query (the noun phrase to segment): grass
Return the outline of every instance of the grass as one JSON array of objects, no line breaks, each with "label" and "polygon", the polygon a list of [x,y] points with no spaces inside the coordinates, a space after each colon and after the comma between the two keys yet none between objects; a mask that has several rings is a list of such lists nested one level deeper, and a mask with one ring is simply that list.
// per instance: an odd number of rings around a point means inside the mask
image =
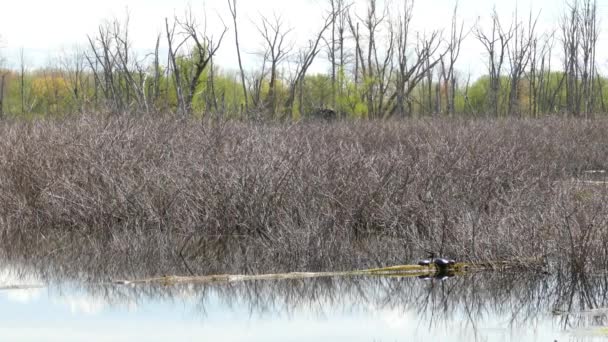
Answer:
[{"label": "grass", "polygon": [[167,117],[107,117],[87,115],[59,120],[5,121],[0,124],[0,232],[2,257],[14,261],[60,266],[66,260],[79,260],[81,270],[72,270],[74,276],[93,271],[118,277],[144,277],[169,274],[243,274],[303,271],[342,271],[413,263],[428,250],[465,262],[538,258],[577,270],[608,267],[607,187],[600,174],[586,171],[608,169],[607,120],[542,119],[538,120],[411,120],[400,122],[354,122],[279,124],[178,120]]}]

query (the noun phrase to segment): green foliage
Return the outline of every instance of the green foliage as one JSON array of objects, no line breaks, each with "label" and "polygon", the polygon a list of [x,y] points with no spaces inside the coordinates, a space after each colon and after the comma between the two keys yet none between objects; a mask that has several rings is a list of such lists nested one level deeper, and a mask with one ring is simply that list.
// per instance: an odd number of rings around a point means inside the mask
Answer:
[{"label": "green foliage", "polygon": [[343,69],[339,69],[338,72],[337,79],[338,87],[336,97],[336,110],[347,117],[356,118],[366,118],[368,109],[366,104],[363,100],[364,93],[362,87],[357,86],[353,80],[347,77]]},{"label": "green foliage", "polygon": [[[110,100],[108,93],[103,91],[104,79],[96,80],[93,73],[88,71],[75,76],[73,70],[57,69],[41,69],[28,72],[24,75],[22,93],[20,73],[13,71],[7,71],[5,90],[4,109],[6,114],[31,116],[44,115],[58,115],[103,110]],[[260,82],[259,102],[255,104],[252,84],[248,85],[250,107],[270,118],[297,119],[321,108],[331,108],[344,117],[356,119],[365,119],[369,117],[366,93],[374,90],[376,79],[364,79],[357,84],[344,70],[338,70],[336,85],[332,87],[331,76],[324,74],[308,75],[296,89],[293,110],[285,108],[290,90],[285,75],[278,75],[275,86],[275,110],[268,107],[269,82],[268,75]],[[210,64],[199,77],[192,104],[194,116],[202,116],[220,114],[227,118],[239,119],[245,117],[244,108],[245,100],[240,81],[240,75],[234,71],[226,71],[214,64],[212,80]],[[553,72],[536,76],[536,94],[531,93],[530,75],[524,75],[519,86],[518,112],[525,116],[562,112],[566,109],[566,85],[563,72]],[[145,73],[132,73],[136,83],[143,85],[149,112],[176,112],[178,102],[174,78],[163,66],[156,70],[150,65]],[[485,115],[493,110],[489,107],[490,89],[490,80],[488,76],[482,76],[466,88],[462,83],[455,93],[455,115]],[[434,113],[436,91],[440,92],[441,114],[447,113],[448,92],[445,86],[437,87],[435,83],[431,85],[431,103],[429,103],[428,84],[422,82],[411,92],[412,115],[419,116]],[[114,85],[127,110],[137,110],[135,90],[130,88],[128,76],[118,69],[115,73]],[[608,105],[608,78],[598,78],[594,83],[594,94],[591,112],[606,112]],[[196,53],[180,56],[177,61],[186,91],[195,66]],[[499,106],[499,115],[506,115],[509,97],[510,86],[508,77],[504,76],[500,79]],[[394,88],[390,87],[383,99],[387,102],[394,94]],[[335,88],[335,104],[332,94]]]},{"label": "green foliage", "polygon": [[367,106],[363,100],[363,93],[359,87],[353,82],[346,82],[343,90],[341,95],[337,96],[337,103],[339,110],[351,117],[356,118],[367,118]]},{"label": "green foliage", "polygon": [[483,76],[471,85],[471,86],[468,90],[468,102],[474,112],[483,112],[485,108],[487,97],[489,90],[489,76]]},{"label": "green foliage", "polygon": [[304,114],[310,113],[319,108],[326,108],[332,106],[332,88],[330,76],[317,74],[305,77],[303,89],[303,102],[302,106]]},{"label": "green foliage", "polygon": [[[486,113],[491,113],[493,108],[490,108],[491,84],[490,76],[482,76],[472,84],[468,91],[468,100],[472,111],[477,114]],[[500,80],[498,103],[499,103],[498,108],[499,115],[504,115],[507,111],[507,105],[509,94],[509,78],[503,75]]]}]

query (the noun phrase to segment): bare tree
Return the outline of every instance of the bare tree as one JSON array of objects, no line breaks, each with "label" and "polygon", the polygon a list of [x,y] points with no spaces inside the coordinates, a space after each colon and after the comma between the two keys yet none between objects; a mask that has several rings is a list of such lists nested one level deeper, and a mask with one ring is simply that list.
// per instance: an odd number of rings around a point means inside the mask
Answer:
[{"label": "bare tree", "polygon": [[537,117],[539,112],[546,113],[554,111],[554,105],[551,100],[551,85],[550,81],[552,52],[554,41],[554,33],[548,35],[544,35],[540,37],[535,36],[531,42],[530,61],[530,69],[528,77],[529,83],[529,107],[528,112],[533,117]]},{"label": "bare tree", "polygon": [[372,57],[375,55],[376,47],[376,34],[385,18],[385,12],[380,17],[377,12],[377,0],[369,0],[367,10],[366,16],[364,20],[364,25],[367,30],[368,37],[367,60],[367,69],[368,73],[366,76],[366,82],[368,85],[366,90],[366,94],[368,110],[368,115],[372,118],[376,117],[378,113],[375,111],[374,98],[374,92],[377,81],[374,70]]},{"label": "bare tree", "polygon": [[6,78],[7,74],[4,70],[0,75],[0,119],[4,119],[4,105],[5,83]]},{"label": "bare tree", "polygon": [[262,55],[262,65],[260,71],[252,73],[248,81],[249,89],[249,93],[251,96],[253,106],[257,109],[263,109],[262,92],[262,87],[264,80],[267,76],[268,72],[266,68],[268,60],[268,51],[264,51],[266,52]]},{"label": "bare tree", "polygon": [[514,20],[516,23],[513,32],[513,36],[508,53],[510,68],[509,82],[510,86],[507,111],[509,115],[522,115],[518,103],[520,95],[520,84],[531,59],[531,49],[534,41],[536,25],[538,17],[533,18],[531,11],[529,15],[528,25],[526,26],[518,22],[516,10]]},{"label": "bare tree", "polygon": [[581,14],[581,36],[582,40],[581,44],[582,54],[582,76],[581,80],[583,91],[582,89],[583,105],[582,110],[585,117],[594,111],[595,105],[595,98],[597,97],[594,91],[594,80],[596,77],[596,50],[599,34],[597,12],[597,4],[596,0],[587,0],[583,2]]},{"label": "bare tree", "polygon": [[[395,51],[395,33],[387,19],[388,8],[385,8],[382,13],[378,13],[377,4],[377,0],[369,0],[364,18],[360,19],[367,34],[367,48],[365,52],[363,50],[363,38],[359,31],[359,25],[350,14],[346,17],[351,32],[355,40],[355,58],[356,62],[355,73],[355,83],[359,83],[359,73],[364,82],[363,97],[366,103],[368,116],[370,118],[376,118],[384,116],[387,112],[387,104],[386,97],[393,74],[394,68],[392,61]],[[386,44],[383,48],[379,48],[378,44],[378,40],[382,41],[380,35],[383,27],[388,28],[388,32],[384,39]]]},{"label": "bare tree", "polygon": [[[207,67],[213,56],[217,53],[227,29],[225,26],[217,42],[212,36],[207,34],[205,24],[203,32],[199,32],[199,25],[192,13],[189,9],[183,19],[175,18],[171,28],[167,17],[165,20],[166,34],[168,45],[169,62],[171,66],[174,83],[176,88],[178,103],[178,110],[183,115],[188,115],[192,113],[192,105],[195,93],[201,81],[200,76]],[[181,52],[182,48],[190,46],[187,44],[192,44],[192,48],[190,52],[186,53],[189,60],[193,63],[192,67],[178,63],[177,59],[185,54]],[[176,42],[176,34],[181,37],[181,41]],[[180,32],[175,32],[178,27]]]},{"label": "bare tree", "polygon": [[151,94],[149,102],[154,106],[155,110],[159,111],[158,104],[161,92],[161,70],[159,49],[160,45],[161,38],[161,34],[157,34],[155,47],[153,55],[153,61],[152,68],[153,78],[152,82],[148,84],[148,93]]},{"label": "bare tree", "polygon": [[[0,54],[0,119],[4,119],[4,103],[5,85],[6,77],[8,72],[7,71],[3,69],[4,59]],[[2,41],[2,36],[0,36],[0,44]]]},{"label": "bare tree", "polygon": [[267,56],[270,63],[270,77],[268,93],[265,102],[265,108],[272,116],[276,115],[277,96],[276,92],[277,74],[279,64],[288,56],[292,48],[286,40],[287,35],[291,32],[291,28],[285,28],[283,20],[280,16],[274,15],[272,22],[266,17],[262,16],[261,21],[261,26],[258,26],[258,30],[264,41],[266,51],[263,55]]},{"label": "bare tree", "polygon": [[359,86],[361,76],[366,76],[365,64],[363,62],[362,42],[362,38],[359,29],[359,22],[355,22],[353,18],[349,12],[347,15],[347,21],[352,35],[355,43],[355,62],[354,79],[355,87]]},{"label": "bare tree", "polygon": [[[336,19],[337,23],[338,38],[339,56],[339,68],[338,91],[338,95],[341,99],[343,96],[345,80],[345,69],[346,61],[345,46],[348,14],[353,3],[346,3],[345,0],[338,0],[338,6],[339,12]],[[337,110],[339,115],[343,115],[343,109],[339,107],[333,109]]]},{"label": "bare tree", "polygon": [[[562,31],[564,55],[564,69],[567,80],[566,92],[567,112],[574,114],[578,114],[577,93],[578,89],[577,85],[578,71],[578,52],[579,48],[578,13],[578,7],[574,7],[570,9],[570,16],[564,18],[562,26]],[[575,6],[579,3],[576,1]]]},{"label": "bare tree", "polygon": [[26,89],[25,80],[26,68],[24,52],[23,48],[21,48],[20,51],[20,83],[19,81],[20,89],[21,108],[21,112],[23,115],[26,111],[26,101],[27,103],[26,94]]},{"label": "bare tree", "polygon": [[440,43],[440,36],[438,31],[433,31],[427,36],[418,36],[413,53],[410,49],[411,27],[411,21],[413,17],[413,0],[406,0],[397,21],[393,26],[396,33],[396,49],[397,71],[395,80],[396,84],[396,89],[394,94],[391,98],[390,114],[397,113],[404,116],[411,115],[412,105],[411,93],[442,59],[446,52],[439,53]]},{"label": "bare tree", "polygon": [[340,12],[340,8],[339,8],[343,1],[337,0],[329,0],[331,8],[330,16],[331,18],[331,38],[329,44],[329,49],[328,49],[331,66],[331,90],[332,107],[335,108],[336,106],[336,64],[337,66],[336,57],[336,26],[337,18]]},{"label": "bare tree", "polygon": [[456,81],[455,72],[455,65],[460,54],[461,50],[461,46],[468,33],[464,31],[464,21],[458,24],[457,14],[458,8],[458,0],[454,7],[451,23],[451,28],[446,57],[447,63],[444,63],[444,59],[441,59],[441,73],[446,94],[446,113],[451,116],[455,114]]},{"label": "bare tree", "polygon": [[215,65],[212,56],[209,62],[207,78],[207,83],[205,89],[205,113],[209,113],[212,112],[218,115],[220,114],[215,87]]},{"label": "bare tree", "polygon": [[249,110],[249,103],[248,98],[247,87],[245,79],[245,75],[242,63],[238,33],[237,18],[237,0],[228,0],[228,3],[232,18],[233,18],[233,22],[235,34],[235,42],[237,53],[243,93],[245,101],[245,110],[248,114]]},{"label": "bare tree", "polygon": [[[133,51],[129,35],[129,17],[128,13],[124,21],[114,20],[99,26],[98,33],[95,37],[88,36],[89,44],[89,52],[81,56],[77,54],[72,61],[64,60],[64,65],[67,69],[76,68],[67,72],[69,76],[74,99],[82,112],[82,91],[83,81],[87,79],[84,75],[84,68],[83,61],[85,58],[92,73],[95,84],[95,101],[97,102],[98,88],[101,88],[102,94],[106,107],[115,112],[124,112],[128,111],[149,113],[159,97],[160,91],[160,68],[158,54],[160,39],[160,34],[156,40],[156,50],[140,59]],[[152,65],[153,69],[151,73],[149,57],[153,57]]]},{"label": "bare tree", "polygon": [[[285,115],[291,115],[293,110],[293,105],[295,100],[296,90],[299,85],[303,82],[309,68],[320,51],[319,46],[325,32],[335,20],[335,16],[333,14],[327,17],[323,26],[314,39],[309,41],[308,46],[299,51],[298,62],[296,67],[295,76],[290,85],[288,98],[285,104]],[[300,101],[300,114],[302,114],[302,101]]]},{"label": "bare tree", "polygon": [[331,36],[330,40],[327,44],[328,48],[328,55],[331,67],[331,89],[332,87],[331,99],[333,108],[336,109],[336,97],[342,93],[342,77],[338,74],[344,72],[345,58],[345,51],[344,47],[345,41],[345,35],[347,27],[347,18],[349,9],[352,5],[344,0],[329,0],[330,8],[329,16],[331,16]]},{"label": "bare tree", "polygon": [[135,101],[137,111],[150,112],[150,105],[146,91],[147,89],[145,84],[148,76],[143,63],[137,60],[131,51],[132,50],[129,38],[129,32],[128,28],[129,18],[127,15],[126,23],[123,30],[120,25],[115,25],[112,33],[115,44],[115,54],[121,82],[121,89],[123,89],[126,106],[132,108],[132,102]]},{"label": "bare tree", "polygon": [[112,24],[107,23],[99,26],[98,33],[96,37],[87,36],[90,47],[90,54],[85,55],[96,82],[96,89],[101,87],[103,98],[106,102],[105,105],[112,111],[121,113],[124,109],[124,102],[119,87],[120,83],[117,77],[117,58],[114,49],[114,43],[112,31]]},{"label": "bare tree", "polygon": [[564,69],[566,81],[566,108],[568,112],[577,115],[587,115],[593,110],[594,100],[594,79],[596,75],[596,68],[595,61],[598,36],[597,21],[597,5],[595,0],[576,0],[568,4],[568,14],[563,17],[560,25],[564,58]]},{"label": "bare tree", "polygon": [[500,116],[500,109],[501,79],[503,66],[507,52],[508,45],[514,34],[514,27],[512,26],[505,30],[501,24],[497,12],[494,10],[491,17],[492,23],[491,29],[489,33],[484,32],[479,24],[474,30],[476,38],[482,43],[488,55],[488,70],[490,85],[488,100],[488,108],[493,116]]},{"label": "bare tree", "polygon": [[[0,57],[0,67],[4,62],[4,58],[1,54]],[[3,41],[3,39],[1,35],[0,36],[0,48],[1,48],[5,47],[2,45]]]},{"label": "bare tree", "polygon": [[87,90],[89,90],[89,77],[86,68],[86,60],[84,51],[79,48],[74,48],[72,52],[64,54],[60,61],[64,77],[66,80],[71,94],[74,105],[74,110],[79,113],[83,113],[86,107],[87,97]]}]

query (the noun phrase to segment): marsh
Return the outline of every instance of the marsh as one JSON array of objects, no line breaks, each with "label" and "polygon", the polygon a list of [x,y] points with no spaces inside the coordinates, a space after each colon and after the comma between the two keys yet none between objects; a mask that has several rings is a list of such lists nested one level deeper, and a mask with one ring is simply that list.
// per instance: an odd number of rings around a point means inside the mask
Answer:
[{"label": "marsh", "polygon": [[[605,120],[412,120],[404,122],[307,122],[298,124],[213,122],[167,118],[88,117],[56,120],[3,122],[0,128],[0,256],[5,267],[4,300],[25,316],[29,310],[57,310],[78,330],[92,325],[104,339],[104,324],[128,317],[125,329],[166,319],[180,327],[192,327],[223,340],[244,338],[309,340],[315,336],[365,340],[450,339],[463,340],[497,338],[528,340],[602,336],[604,330],[606,243],[606,167]],[[429,250],[461,262],[536,261],[515,270],[471,272],[449,277],[363,276],[184,284],[153,283],[133,284],[133,280],[166,276],[247,275],[288,272],[344,271],[416,263]]]}]

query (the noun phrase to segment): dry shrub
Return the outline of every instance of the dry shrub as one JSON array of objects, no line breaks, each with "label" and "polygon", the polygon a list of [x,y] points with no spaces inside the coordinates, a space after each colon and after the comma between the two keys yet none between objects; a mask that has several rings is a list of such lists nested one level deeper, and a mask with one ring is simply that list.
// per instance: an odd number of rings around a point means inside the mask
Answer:
[{"label": "dry shrub", "polygon": [[197,273],[345,269],[410,262],[423,255],[424,248],[466,261],[547,257],[577,268],[606,263],[608,256],[606,224],[608,210],[605,205],[606,185],[581,181],[585,171],[607,169],[608,145],[605,141],[608,120],[543,119],[539,120],[410,120],[402,122],[311,122],[296,124],[270,124],[182,120],[166,117],[104,117],[91,115],[71,119],[28,122],[3,122],[0,128],[0,226],[5,257],[41,255],[48,262],[69,258],[83,259],[83,265],[107,262],[128,264],[147,273]]}]

